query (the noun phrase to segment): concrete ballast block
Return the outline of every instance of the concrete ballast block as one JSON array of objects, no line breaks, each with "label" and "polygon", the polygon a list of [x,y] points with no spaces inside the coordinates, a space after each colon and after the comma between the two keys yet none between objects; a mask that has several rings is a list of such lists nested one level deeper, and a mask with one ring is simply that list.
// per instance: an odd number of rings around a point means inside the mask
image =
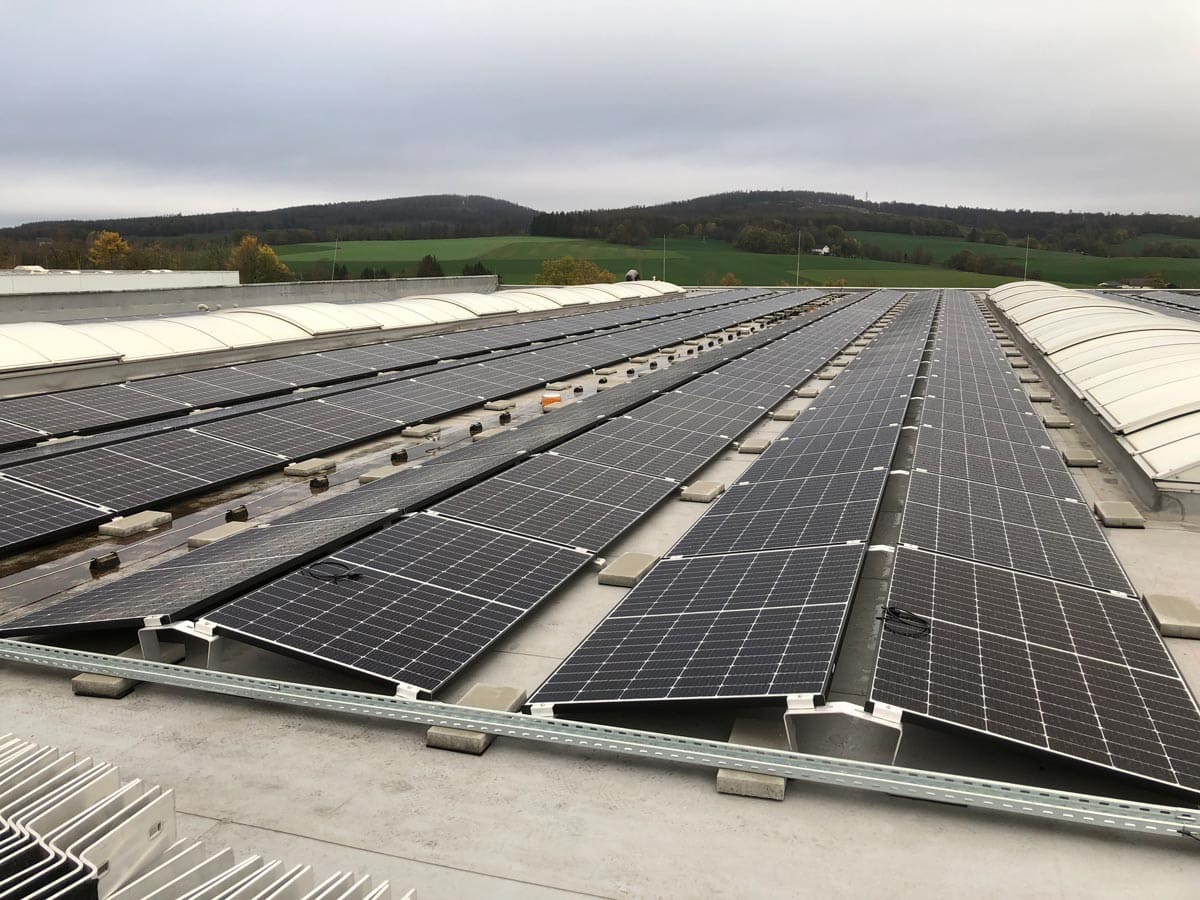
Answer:
[{"label": "concrete ballast block", "polygon": [[430,423],[408,426],[401,431],[401,436],[409,438],[425,438],[433,436],[439,433],[442,429],[441,425]]},{"label": "concrete ballast block", "polygon": [[781,421],[794,421],[801,411],[793,408],[780,408],[769,412],[770,419]]},{"label": "concrete ballast block", "polygon": [[1047,412],[1041,416],[1042,421],[1044,426],[1049,429],[1063,429],[1072,427],[1072,421],[1068,416],[1054,412]]},{"label": "concrete ballast block", "polygon": [[1021,358],[1012,358],[1010,362],[1011,367],[1015,369],[1024,369],[1029,368],[1029,363],[1025,360]]},{"label": "concrete ballast block", "polygon": [[397,467],[389,465],[372,469],[361,473],[358,479],[359,484],[368,484],[379,480],[398,471]]},{"label": "concrete ballast block", "polygon": [[1019,374],[1019,383],[1028,384],[1040,383],[1041,379],[1037,374],[1030,372],[1024,372]]},{"label": "concrete ballast block", "polygon": [[284,474],[292,476],[305,477],[311,477],[321,474],[326,474],[336,471],[336,463],[322,458],[312,458],[291,463],[284,468]]},{"label": "concrete ballast block", "polygon": [[683,487],[679,499],[690,502],[699,502],[708,503],[714,500],[725,491],[725,485],[719,481],[702,480]]},{"label": "concrete ballast block", "polygon": [[1196,598],[1162,594],[1150,594],[1145,596],[1144,600],[1162,635],[1172,637],[1200,639],[1200,599]]},{"label": "concrete ballast block", "polygon": [[[139,682],[125,677],[90,673],[80,673],[71,679],[72,690],[75,695],[119,699],[134,689]],[[181,662],[187,653],[184,643],[160,643],[160,662],[169,663]],[[140,646],[135,646],[119,654],[124,658],[142,659],[143,655]]]},{"label": "concrete ballast block", "polygon": [[840,371],[836,369],[825,369],[818,373],[817,377],[821,380],[832,380]]},{"label": "concrete ballast block", "polygon": [[[716,781],[717,791],[724,794],[782,801],[785,797],[787,781],[783,776],[768,775],[721,768],[717,771]],[[787,749],[786,731],[781,721],[740,718],[735,721],[728,743],[745,746]]]},{"label": "concrete ballast block", "polygon": [[[526,692],[520,688],[490,685],[479,683],[470,688],[457,705],[466,707],[506,712],[515,712],[523,706],[527,698]],[[480,732],[443,726],[432,726],[427,730],[426,743],[430,747],[477,755],[482,755],[494,740],[494,735]]]},{"label": "concrete ballast block", "polygon": [[1108,527],[1145,528],[1145,520],[1133,504],[1126,501],[1096,501],[1093,508],[1101,523]]},{"label": "concrete ballast block", "polygon": [[738,448],[738,453],[753,454],[762,454],[771,444],[771,440],[764,438],[752,438],[741,442]]},{"label": "concrete ballast block", "polygon": [[247,522],[232,521],[190,536],[187,542],[188,549],[195,549],[206,546],[217,541],[230,537],[255,526],[254,524]]},{"label": "concrete ballast block", "polygon": [[546,385],[546,389],[552,391],[569,391],[573,386],[572,382],[560,381],[551,382]]},{"label": "concrete ballast block", "polygon": [[819,392],[817,388],[809,386],[810,387],[805,387],[799,388],[793,392],[796,397],[801,398],[814,398],[818,396]]},{"label": "concrete ballast block", "polygon": [[600,571],[598,578],[600,584],[624,587],[634,587],[650,570],[659,558],[650,554],[634,552],[628,552],[623,554]]},{"label": "concrete ballast block", "polygon": [[119,537],[126,537],[155,529],[172,522],[172,514],[165,511],[146,510],[129,516],[117,517],[110,521],[99,526],[98,533],[104,536]]},{"label": "concrete ballast block", "polygon": [[1053,395],[1047,391],[1038,389],[1029,391],[1029,398],[1031,402],[1038,403],[1048,403],[1053,401]]},{"label": "concrete ballast block", "polygon": [[506,399],[498,400],[488,401],[483,404],[484,409],[490,411],[503,411],[515,408],[516,404],[516,400]]},{"label": "concrete ballast block", "polygon": [[1099,467],[1100,461],[1094,454],[1089,451],[1080,449],[1081,450],[1064,450],[1062,454],[1064,462],[1070,467]]}]

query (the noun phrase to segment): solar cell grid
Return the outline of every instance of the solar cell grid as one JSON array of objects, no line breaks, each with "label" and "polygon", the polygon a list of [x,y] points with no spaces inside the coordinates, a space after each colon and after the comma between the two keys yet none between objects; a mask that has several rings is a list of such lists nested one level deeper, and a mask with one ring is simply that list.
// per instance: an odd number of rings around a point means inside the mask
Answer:
[{"label": "solar cell grid", "polygon": [[36,395],[0,400],[0,415],[4,420],[32,429],[40,430],[53,435],[64,435],[100,426],[108,422],[108,417],[102,412],[65,401],[54,395]]},{"label": "solar cell grid", "polygon": [[834,474],[888,466],[894,453],[898,435],[897,427],[809,435],[795,439],[779,439],[755,462],[755,480],[761,482]]},{"label": "solar cell grid", "polygon": [[662,561],[564,662],[534,694],[533,703],[562,703],[692,699],[820,693],[824,688],[853,585],[863,554],[863,547],[841,547]]},{"label": "solar cell grid", "polygon": [[66,392],[58,396],[65,400],[105,414],[112,422],[139,420],[182,413],[190,409],[188,405],[154,395],[137,389],[138,383],[129,384],[105,385]]},{"label": "solar cell grid", "polygon": [[279,466],[281,460],[276,456],[235,445],[189,430],[179,430],[150,435],[113,445],[104,449],[125,457],[213,483],[245,476]]},{"label": "solar cell grid", "polygon": [[5,512],[0,519],[0,550],[10,552],[43,534],[48,524],[65,531],[97,523],[111,517],[111,513],[42,491],[4,478],[0,478],[0,507]]},{"label": "solar cell grid", "polygon": [[678,488],[674,482],[546,454],[505,471],[439,504],[434,511],[464,520],[569,546],[599,551]]},{"label": "solar cell grid", "polygon": [[671,555],[692,556],[823,545],[867,540],[887,476],[884,470],[823,477],[759,483],[751,482],[733,486],[692,527],[670,551]]},{"label": "solar cell grid", "polygon": [[437,689],[544,597],[587,562],[588,555],[434,516],[420,515],[383,530],[327,558],[352,569],[357,578],[322,577],[319,564],[280,579],[214,611],[207,617],[218,631],[288,652],[431,692]]},{"label": "solar cell grid", "polygon": [[930,619],[929,632],[919,635],[884,632],[871,699],[1065,755],[1200,791],[1200,713],[1137,601],[902,548],[898,553],[891,601]]},{"label": "solar cell grid", "polygon": [[207,487],[208,481],[138,461],[105,448],[97,448],[48,459],[34,461],[7,468],[5,474],[37,486],[56,491],[86,502],[122,512],[169,497]]},{"label": "solar cell grid", "polygon": [[567,456],[633,472],[664,477],[682,481],[704,466],[712,456],[728,445],[728,439],[714,437],[698,445],[696,452],[685,452],[659,447],[648,447],[640,443],[611,436],[601,427],[565,442],[555,449],[559,456]]},{"label": "solar cell grid", "polygon": [[17,447],[42,440],[48,435],[44,432],[0,420],[0,448],[6,448]]}]

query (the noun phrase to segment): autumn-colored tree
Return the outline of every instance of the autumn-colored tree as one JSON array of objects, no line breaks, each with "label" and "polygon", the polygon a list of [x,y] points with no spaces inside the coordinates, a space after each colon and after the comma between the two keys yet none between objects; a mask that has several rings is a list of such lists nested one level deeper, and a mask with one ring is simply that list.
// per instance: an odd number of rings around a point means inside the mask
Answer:
[{"label": "autumn-colored tree", "polygon": [[728,287],[741,285],[743,283],[731,272],[727,272],[720,280],[720,285]]},{"label": "autumn-colored tree", "polygon": [[227,268],[239,270],[241,284],[293,281],[295,277],[288,267],[280,261],[276,253],[268,244],[260,243],[255,235],[245,235],[230,254],[226,264]]},{"label": "autumn-colored tree", "polygon": [[534,278],[534,284],[559,285],[573,285],[616,282],[616,277],[612,272],[602,269],[590,259],[576,259],[570,256],[555,259],[543,260],[541,273]]},{"label": "autumn-colored tree", "polygon": [[96,237],[88,252],[88,260],[93,266],[103,269],[109,269],[120,268],[122,264],[130,252],[130,246],[117,232],[109,231],[101,231]]}]

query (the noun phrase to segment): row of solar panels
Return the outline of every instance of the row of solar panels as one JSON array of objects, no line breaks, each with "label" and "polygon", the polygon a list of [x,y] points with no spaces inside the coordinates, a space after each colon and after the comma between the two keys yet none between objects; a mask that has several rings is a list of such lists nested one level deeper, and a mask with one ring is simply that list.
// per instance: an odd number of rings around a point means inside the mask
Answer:
[{"label": "row of solar panels", "polygon": [[478,406],[486,400],[528,390],[621,359],[760,316],[772,314],[815,298],[820,291],[802,291],[770,296],[704,312],[571,341],[561,345],[422,376],[351,389],[325,398],[299,400],[277,409],[247,412],[197,427],[159,433],[8,466],[0,470],[0,502],[9,514],[0,525],[0,550],[11,550],[92,525],[113,515],[165,503],[237,480],[282,467],[288,460],[301,459],[393,433],[410,424],[438,418]]},{"label": "row of solar panels", "polygon": [[899,708],[907,715],[941,721],[1175,786],[1200,791],[1200,712],[1157,632],[974,302],[963,292],[949,292],[943,307],[888,601],[891,607],[910,615],[903,626],[884,629],[871,694],[872,702]]},{"label": "row of solar panels", "polygon": [[581,703],[748,698],[824,693],[830,674],[929,333],[937,294],[918,294],[895,319],[706,513],[539,688],[530,701],[541,709]]},{"label": "row of solar panels", "polygon": [[278,651],[380,678],[418,695],[432,694],[611,543],[677,489],[678,481],[691,476],[886,310],[898,297],[885,292],[741,358],[643,406],[445,500],[430,511],[406,519],[204,615],[201,627]]},{"label": "row of solar panels", "polygon": [[525,323],[489,327],[292,356],[107,385],[0,400],[0,450],[34,443],[50,437],[93,432],[144,421],[182,415],[194,409],[228,405],[291,392],[300,387],[312,387],[372,376],[384,371],[406,369],[569,336],[713,308],[761,294],[762,290],[742,289],[697,297],[662,301],[650,305],[588,312]]},{"label": "row of solar panels", "polygon": [[123,783],[118,770],[111,765],[8,735],[0,735],[0,896],[25,900],[195,900],[202,898],[290,898],[304,900],[386,900],[392,895],[387,881],[372,887],[371,877],[338,872],[318,884],[309,865],[288,866],[253,856],[237,863],[228,847],[211,854],[198,842],[176,839],[176,818],[173,792],[137,779]]},{"label": "row of solar panels", "polygon": [[860,296],[852,296],[795,316],[792,320],[670,366],[609,391],[481,442],[459,447],[418,466],[401,469],[389,477],[294,511],[275,521],[114,581],[107,582],[6,624],[0,633],[14,635],[101,628],[134,627],[149,622],[176,621],[213,607],[381,526],[395,521],[404,512],[423,509],[468,486],[590,430],[609,417],[618,416],[780,338],[782,334],[805,328],[861,303]]}]

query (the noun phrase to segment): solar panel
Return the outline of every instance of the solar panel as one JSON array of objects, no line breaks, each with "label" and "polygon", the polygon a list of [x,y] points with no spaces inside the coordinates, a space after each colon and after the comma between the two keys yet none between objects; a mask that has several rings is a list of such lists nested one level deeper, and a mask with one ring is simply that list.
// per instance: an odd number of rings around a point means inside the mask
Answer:
[{"label": "solar panel", "polygon": [[0,509],[4,509],[0,521],[0,551],[11,552],[41,538],[48,527],[64,531],[78,529],[106,520],[112,516],[109,512],[49,493],[0,477]]},{"label": "solar panel", "polygon": [[439,504],[434,510],[464,520],[569,546],[600,551],[679,487],[674,481],[637,474],[566,457],[544,454],[503,472]]},{"label": "solar panel", "polygon": [[379,367],[359,364],[350,360],[347,356],[329,355],[316,353],[241,364],[233,367],[238,371],[299,385],[314,385],[375,374]]},{"label": "solar panel", "polygon": [[704,466],[713,456],[729,445],[729,439],[716,437],[709,438],[696,445],[695,452],[686,452],[660,447],[648,447],[638,442],[625,440],[611,436],[601,427],[565,442],[557,447],[556,452],[561,456],[566,456],[632,472],[669,478],[682,481]]},{"label": "solar panel", "polygon": [[107,424],[110,420],[107,414],[66,401],[53,394],[45,394],[0,400],[0,419],[54,435],[65,435]]},{"label": "solar panel", "polygon": [[281,463],[279,457],[231,444],[188,429],[145,436],[106,447],[90,449],[13,466],[4,470],[6,475],[95,504],[119,511],[127,511],[148,503],[163,501],[220,483],[278,467]]},{"label": "solar panel", "polygon": [[1076,497],[1078,488],[1057,451],[1047,445],[1033,446],[980,436],[930,428],[922,430],[913,463],[915,468],[920,468],[943,475],[1035,494],[1060,497]]},{"label": "solar panel", "polygon": [[1072,498],[1061,499],[912,471],[900,538],[903,543],[942,553],[1102,589],[1133,594],[1133,590],[1086,504]]},{"label": "solar panel", "polygon": [[865,551],[860,545],[661,561],[533,695],[532,702],[552,704],[777,696],[822,692],[827,682],[841,629]]},{"label": "solar panel", "polygon": [[156,377],[135,382],[137,389],[198,407],[217,406],[241,399],[289,392],[296,386],[291,383],[277,379],[263,377],[229,367],[221,369],[210,369],[190,373]]},{"label": "solar panel", "polygon": [[0,449],[14,448],[37,442],[48,436],[44,432],[0,420]]},{"label": "solar panel", "polygon": [[755,481],[762,482],[843,473],[888,466],[892,459],[900,430],[895,426],[882,428],[806,436],[798,439],[782,438],[773,443],[755,464]]},{"label": "solar panel", "polygon": [[206,616],[217,632],[284,652],[433,693],[588,561],[588,554],[431,515],[417,515],[381,531],[322,560],[221,607]]},{"label": "solar panel", "polygon": [[113,581],[106,581],[55,603],[0,624],[0,637],[142,626],[148,619],[164,622],[177,621],[208,608],[283,571],[291,570],[318,554],[313,550],[334,541],[352,538],[378,521],[373,515],[307,521],[294,524],[275,523],[251,529]]},{"label": "solar panel", "polygon": [[867,540],[887,477],[886,471],[877,470],[824,477],[757,483],[749,482],[733,486],[700,518],[672,549],[671,555],[692,556],[824,545]]},{"label": "solar panel", "polygon": [[1200,712],[1137,598],[1121,597],[902,547],[897,554],[889,603],[925,619],[928,629],[884,630],[871,695],[873,702],[888,704],[914,714],[1018,741],[1026,745],[1200,792]]}]

